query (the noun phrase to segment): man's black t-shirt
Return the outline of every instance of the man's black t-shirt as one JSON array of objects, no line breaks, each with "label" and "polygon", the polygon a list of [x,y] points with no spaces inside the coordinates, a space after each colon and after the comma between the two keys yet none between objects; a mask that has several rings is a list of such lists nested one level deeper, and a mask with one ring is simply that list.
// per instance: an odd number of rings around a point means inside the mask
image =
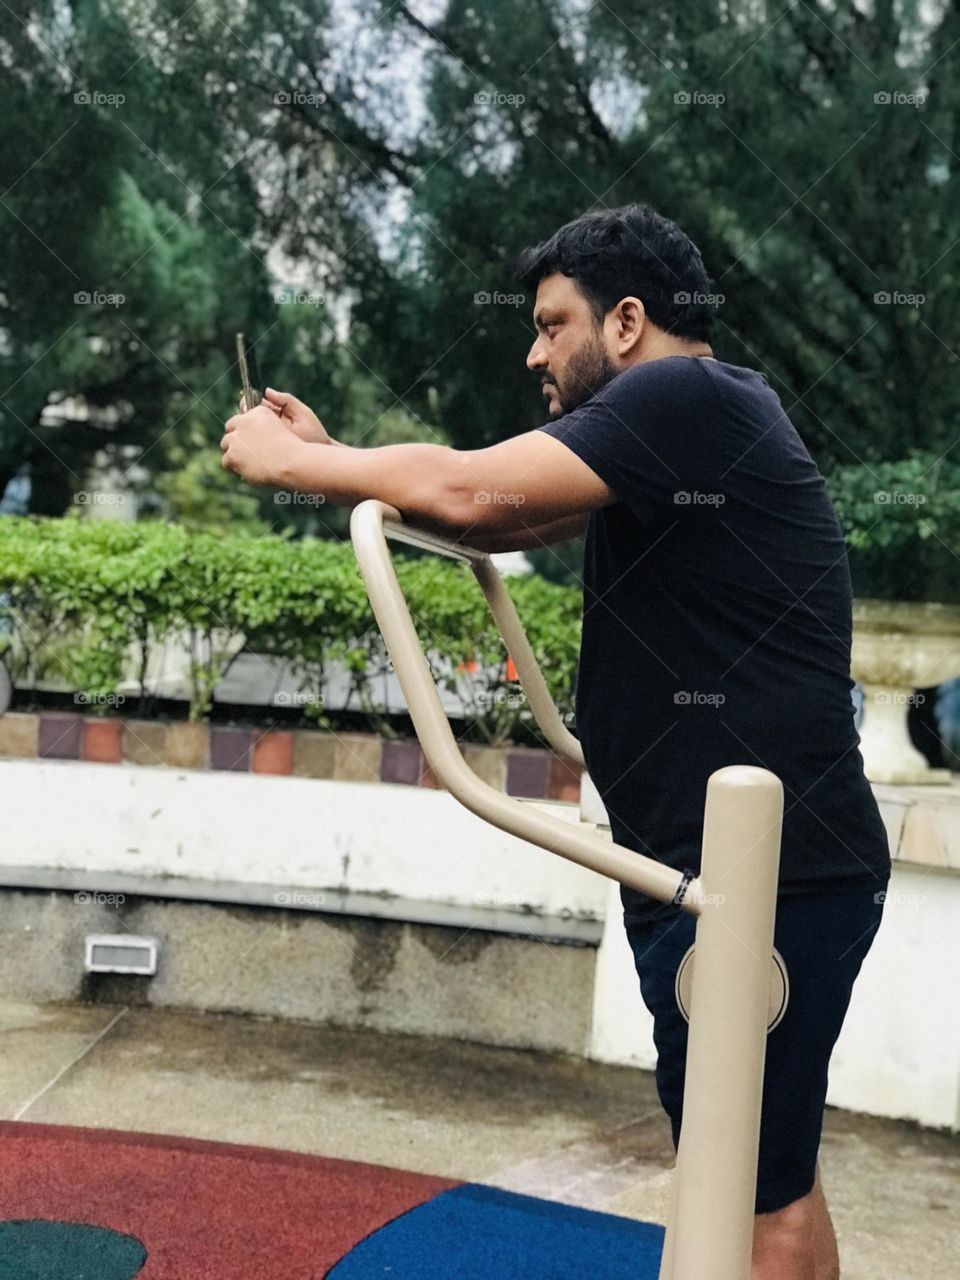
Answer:
[{"label": "man's black t-shirt", "polygon": [[[711,359],[677,356],[631,365],[575,410],[541,427],[572,450],[607,484],[619,501],[590,515],[585,546],[583,632],[576,695],[576,720],[588,770],[604,801],[615,841],[679,869],[699,872],[706,780],[718,768],[739,763],[766,767],[782,780],[785,795],[779,893],[841,892],[873,885],[880,891],[891,871],[887,836],[860,757],[850,680],[851,585],[843,535],[820,473],[767,380],[755,371]],[[678,910],[622,885],[624,921],[660,918]]]}]

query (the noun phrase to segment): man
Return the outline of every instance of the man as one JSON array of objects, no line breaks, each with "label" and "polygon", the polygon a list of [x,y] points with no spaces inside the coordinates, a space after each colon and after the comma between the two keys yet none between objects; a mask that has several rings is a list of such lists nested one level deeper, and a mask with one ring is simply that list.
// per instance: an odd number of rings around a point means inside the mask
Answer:
[{"label": "man", "polygon": [[[792,987],[788,1012],[767,1042],[753,1260],[753,1280],[832,1280],[839,1275],[837,1247],[816,1166],[830,1059],[859,969],[879,925],[890,864],[886,836],[858,751],[849,679],[851,588],[842,534],[818,470],[763,374],[717,360],[709,343],[712,314],[710,283],[698,250],[676,225],[643,205],[583,215],[520,257],[518,278],[536,294],[535,337],[526,365],[541,378],[551,422],[494,446],[469,452],[419,443],[366,450],[336,446],[311,411],[290,396],[268,391],[268,404],[227,422],[223,464],[253,482],[307,490],[346,504],[374,496],[399,508],[406,517],[492,551],[547,545],[585,531],[583,635],[576,697],[577,727],[588,767],[608,810],[614,840],[680,869],[698,870],[706,781],[717,768],[737,763],[761,765],[784,784],[785,809],[775,944],[785,959]],[[646,1004],[654,1015],[658,1092],[679,1139],[687,1029],[674,1001],[673,976],[693,936],[694,918],[623,886],[624,920]]]}]

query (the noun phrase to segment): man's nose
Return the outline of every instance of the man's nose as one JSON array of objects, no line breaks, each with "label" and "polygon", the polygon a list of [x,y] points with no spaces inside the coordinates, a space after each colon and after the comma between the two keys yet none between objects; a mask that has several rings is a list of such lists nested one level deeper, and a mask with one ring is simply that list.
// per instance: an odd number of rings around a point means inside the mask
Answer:
[{"label": "man's nose", "polygon": [[539,337],[534,341],[526,360],[526,365],[529,370],[534,371],[543,367],[546,363],[545,353],[541,349],[540,339]]}]

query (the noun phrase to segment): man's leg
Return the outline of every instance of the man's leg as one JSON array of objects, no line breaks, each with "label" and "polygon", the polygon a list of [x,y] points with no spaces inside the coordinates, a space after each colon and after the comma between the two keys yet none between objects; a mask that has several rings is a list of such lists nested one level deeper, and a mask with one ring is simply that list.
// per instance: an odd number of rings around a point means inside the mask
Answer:
[{"label": "man's leg", "polygon": [[761,1127],[752,1280],[836,1280],[840,1273],[836,1241],[821,1184],[817,1160],[828,1081],[828,1064],[844,1020],[856,977],[873,940],[882,915],[884,897],[867,892],[858,894],[785,898],[778,905],[775,941],[790,974],[790,1001],[784,1021],[768,1036]]},{"label": "man's leg", "polygon": [[[785,1017],[767,1039],[760,1135],[752,1280],[835,1280],[839,1273],[835,1238],[820,1183],[817,1160],[828,1081],[828,1064],[848,1007],[854,981],[873,940],[882,913],[883,895],[866,892],[786,898],[779,901],[774,943],[784,959],[790,979],[790,1000]],[[673,986],[678,965],[693,935],[693,918],[683,916],[650,926],[632,926],[627,929],[646,1006],[654,1016],[654,1039],[657,1050],[656,1082],[660,1100],[671,1121],[674,1144],[678,1144],[682,1118],[687,1028],[677,1009]]]},{"label": "man's leg", "polygon": [[814,1187],[810,1193],[781,1210],[756,1216],[751,1280],[839,1280],[840,1272],[836,1239],[823,1192],[818,1167]]}]

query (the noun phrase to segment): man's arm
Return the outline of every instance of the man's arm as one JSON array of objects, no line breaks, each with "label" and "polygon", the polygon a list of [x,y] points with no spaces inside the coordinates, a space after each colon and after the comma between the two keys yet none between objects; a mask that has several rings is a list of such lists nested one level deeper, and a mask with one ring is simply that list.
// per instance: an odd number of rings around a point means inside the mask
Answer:
[{"label": "man's arm", "polygon": [[421,520],[452,532],[468,530],[477,535],[510,534],[586,514],[617,499],[586,464],[556,438],[535,430],[483,450],[463,451],[427,444],[397,445],[371,449],[304,447],[284,474],[284,483],[293,489],[324,494],[329,501],[352,505],[370,496],[394,506],[413,521]]},{"label": "man's arm", "polygon": [[495,553],[528,550],[574,539],[585,533],[590,513],[583,513],[565,517],[538,526],[518,528],[514,531],[497,533],[466,529],[458,536],[457,541],[488,553]]},{"label": "man's arm", "polygon": [[545,431],[533,430],[486,449],[465,451],[429,444],[407,444],[368,449],[303,442],[267,407],[261,406],[229,420],[222,443],[224,466],[252,482],[321,495],[336,504],[353,505],[367,498],[377,498],[397,508],[413,522],[427,523],[448,533],[512,534],[546,525],[616,503],[616,494],[570,449]]}]

